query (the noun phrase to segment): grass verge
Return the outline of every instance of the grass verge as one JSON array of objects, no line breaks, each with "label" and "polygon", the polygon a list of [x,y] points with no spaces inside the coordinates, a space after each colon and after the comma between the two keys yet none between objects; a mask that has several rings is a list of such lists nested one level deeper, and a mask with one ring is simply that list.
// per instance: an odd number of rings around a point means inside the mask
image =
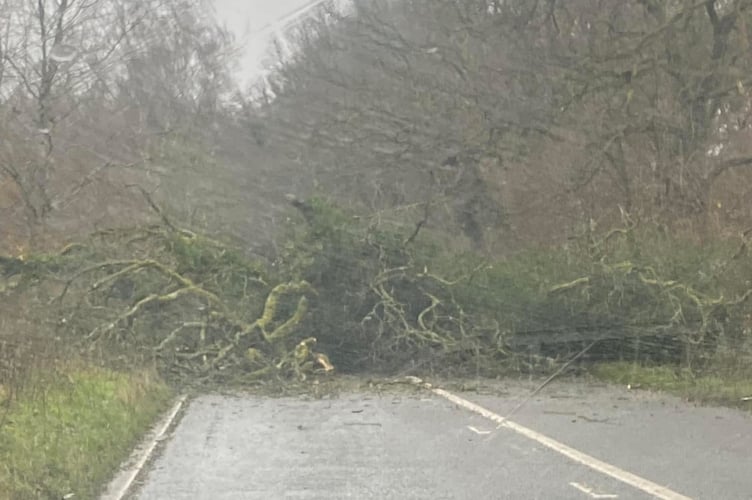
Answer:
[{"label": "grass verge", "polygon": [[713,404],[746,409],[752,411],[752,375],[748,374],[717,375],[713,374],[696,375],[684,368],[669,366],[645,366],[633,363],[622,362],[596,364],[590,372],[597,378],[606,381],[638,388],[663,391],[674,394],[688,400],[706,404]]},{"label": "grass verge", "polygon": [[73,493],[75,499],[96,498],[102,487],[161,411],[167,407],[171,396],[170,390],[150,371],[123,373],[97,368],[74,367],[43,374],[35,374],[35,380],[14,400],[5,402],[0,410],[0,498],[24,499],[63,498]]}]

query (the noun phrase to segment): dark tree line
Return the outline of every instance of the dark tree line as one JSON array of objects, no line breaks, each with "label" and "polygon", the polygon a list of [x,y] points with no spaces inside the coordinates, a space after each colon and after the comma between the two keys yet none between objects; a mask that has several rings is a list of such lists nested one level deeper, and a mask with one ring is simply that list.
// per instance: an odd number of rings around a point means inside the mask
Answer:
[{"label": "dark tree line", "polygon": [[300,26],[295,37],[297,49],[255,94],[251,124],[269,146],[297,160],[317,189],[376,210],[421,204],[434,192],[433,223],[458,228],[476,245],[486,246],[493,241],[550,241],[570,232],[580,223],[608,226],[626,221],[648,221],[691,230],[698,235],[743,224],[749,214],[749,124],[750,50],[747,27],[752,18],[749,1],[549,0],[485,1],[417,0],[398,2],[356,2],[348,10],[322,10],[319,17]]}]

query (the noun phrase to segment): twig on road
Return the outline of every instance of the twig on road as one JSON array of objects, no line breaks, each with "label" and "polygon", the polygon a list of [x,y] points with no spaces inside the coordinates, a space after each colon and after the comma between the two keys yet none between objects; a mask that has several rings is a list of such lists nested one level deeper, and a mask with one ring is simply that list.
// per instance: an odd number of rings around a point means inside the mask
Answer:
[{"label": "twig on road", "polygon": [[503,425],[503,421],[507,420],[518,411],[567,368],[575,361],[585,354],[589,350],[599,341],[595,340],[588,345],[568,361],[562,365],[559,369],[550,376],[537,387],[524,399],[507,414],[502,422],[498,424],[497,429],[501,428]]}]

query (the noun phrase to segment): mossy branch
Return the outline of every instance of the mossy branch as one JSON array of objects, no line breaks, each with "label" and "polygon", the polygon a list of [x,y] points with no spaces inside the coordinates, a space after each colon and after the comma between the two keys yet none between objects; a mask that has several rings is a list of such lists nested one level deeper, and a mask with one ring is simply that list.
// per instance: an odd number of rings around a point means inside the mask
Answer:
[{"label": "mossy branch", "polygon": [[569,290],[578,287],[582,285],[587,285],[591,282],[589,277],[581,277],[571,281],[553,286],[549,288],[548,293],[552,294]]},{"label": "mossy branch", "polygon": [[308,299],[303,295],[299,300],[294,314],[287,320],[271,332],[267,334],[263,326],[261,329],[267,342],[271,343],[275,343],[289,336],[292,332],[300,323],[308,310]]}]

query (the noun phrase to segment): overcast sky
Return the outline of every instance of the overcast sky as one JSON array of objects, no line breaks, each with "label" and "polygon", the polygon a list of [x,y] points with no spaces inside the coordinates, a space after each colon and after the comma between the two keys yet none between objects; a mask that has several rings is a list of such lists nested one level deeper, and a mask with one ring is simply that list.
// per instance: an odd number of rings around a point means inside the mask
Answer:
[{"label": "overcast sky", "polygon": [[298,8],[311,2],[311,0],[214,0],[218,18],[223,23],[234,33],[240,47],[244,49],[239,77],[246,83],[252,76],[258,75],[262,68],[261,64],[266,52],[271,33],[265,29],[271,24]]}]

